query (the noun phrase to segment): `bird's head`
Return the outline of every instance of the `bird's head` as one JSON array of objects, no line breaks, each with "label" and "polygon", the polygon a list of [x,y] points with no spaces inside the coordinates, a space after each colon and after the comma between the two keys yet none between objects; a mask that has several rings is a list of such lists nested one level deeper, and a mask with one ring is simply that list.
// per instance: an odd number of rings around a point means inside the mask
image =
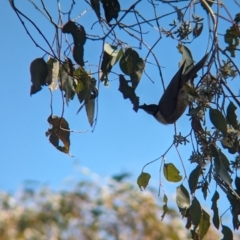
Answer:
[{"label": "bird's head", "polygon": [[144,104],[142,105],[140,105],[139,108],[144,110],[146,112],[151,115],[155,115],[158,111],[158,105],[154,104],[148,104],[150,105]]}]

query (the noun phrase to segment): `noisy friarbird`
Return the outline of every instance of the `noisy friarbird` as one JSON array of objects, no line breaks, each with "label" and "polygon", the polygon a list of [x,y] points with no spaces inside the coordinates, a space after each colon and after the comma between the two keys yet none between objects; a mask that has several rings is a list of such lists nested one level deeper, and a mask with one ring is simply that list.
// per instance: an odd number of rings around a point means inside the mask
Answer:
[{"label": "noisy friarbird", "polygon": [[169,84],[162,96],[158,104],[159,105],[153,104],[148,105],[146,104],[140,105],[139,108],[144,110],[148,113],[154,116],[156,120],[164,124],[170,124],[174,123],[179,119],[186,109],[188,105],[187,99],[188,95],[187,90],[185,86],[186,85],[192,86],[192,80],[196,75],[199,70],[202,69],[209,55],[207,54],[195,65],[185,74],[183,74],[183,70],[185,65],[185,61],[182,65],[178,71],[172,79]]}]

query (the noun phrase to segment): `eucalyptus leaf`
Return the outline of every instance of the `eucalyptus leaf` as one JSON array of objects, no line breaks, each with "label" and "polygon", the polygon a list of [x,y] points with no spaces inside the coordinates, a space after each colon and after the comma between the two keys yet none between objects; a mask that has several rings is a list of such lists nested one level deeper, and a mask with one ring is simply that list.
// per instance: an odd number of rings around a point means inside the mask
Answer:
[{"label": "eucalyptus leaf", "polygon": [[199,177],[201,173],[201,168],[198,164],[197,167],[190,173],[189,178],[189,182],[188,180],[189,186],[191,193],[192,194],[194,193],[197,187]]},{"label": "eucalyptus leaf", "polygon": [[212,201],[212,205],[211,208],[213,211],[213,218],[212,218],[214,226],[218,229],[219,229],[219,225],[220,221],[219,216],[217,204],[217,202],[219,198],[219,194],[216,190],[211,200]]},{"label": "eucalyptus leaf", "polygon": [[202,213],[200,222],[199,226],[199,230],[200,240],[202,240],[206,234],[210,226],[210,217],[208,213],[203,209],[202,208]]},{"label": "eucalyptus leaf", "polygon": [[163,168],[163,172],[166,179],[171,182],[178,182],[182,180],[182,176],[178,173],[180,173],[173,163],[168,163],[170,164],[164,164]]},{"label": "eucalyptus leaf", "polygon": [[217,109],[210,108],[209,111],[209,116],[212,123],[218,131],[219,130],[225,137],[227,133],[227,122],[225,118],[221,112]]},{"label": "eucalyptus leaf", "polygon": [[142,172],[139,176],[137,180],[137,183],[141,191],[142,191],[142,187],[144,190],[147,186],[151,177],[151,175],[145,172]]},{"label": "eucalyptus leaf", "polygon": [[[65,118],[61,117],[53,116],[49,116],[48,121],[52,126],[52,128],[48,129],[47,133],[46,131],[46,136],[49,136],[49,140],[53,145],[55,147],[60,151],[68,154],[71,156],[70,152],[69,154],[70,145],[70,136],[69,125]],[[64,146],[60,146],[59,144],[59,140],[61,140]]]},{"label": "eucalyptus leaf", "polygon": [[235,112],[237,108],[233,103],[233,102],[230,101],[230,102],[227,108],[227,117],[226,117],[229,124],[232,125],[232,126],[234,129],[238,129],[238,125],[237,116]]},{"label": "eucalyptus leaf", "polygon": [[223,236],[222,240],[233,240],[233,234],[230,228],[224,225],[222,225],[222,232]]},{"label": "eucalyptus leaf", "polygon": [[197,228],[200,222],[202,213],[201,206],[199,202],[195,196],[192,201],[191,205],[189,209],[189,212],[191,216],[192,222],[195,228]]},{"label": "eucalyptus leaf", "polygon": [[187,210],[190,206],[190,196],[187,190],[184,186],[184,185],[181,184],[177,189],[176,202],[182,215],[185,216]]}]

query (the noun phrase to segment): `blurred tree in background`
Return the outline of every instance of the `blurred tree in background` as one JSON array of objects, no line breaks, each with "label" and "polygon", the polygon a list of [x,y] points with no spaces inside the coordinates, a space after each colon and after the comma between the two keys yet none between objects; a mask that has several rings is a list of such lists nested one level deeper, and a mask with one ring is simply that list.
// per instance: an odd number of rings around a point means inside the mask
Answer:
[{"label": "blurred tree in background", "polygon": [[[111,178],[104,186],[99,184],[95,181],[80,181],[71,191],[64,191],[54,192],[48,188],[43,188],[36,190],[27,188],[15,194],[15,198],[6,192],[0,192],[0,240],[64,240],[126,240],[133,239],[136,240],[171,240],[190,239],[189,234],[182,224],[182,221],[178,213],[170,208],[164,222],[161,220],[163,212],[162,208],[150,192],[141,192],[131,183],[122,182],[120,178]],[[209,240],[218,239],[218,235],[215,230],[210,229],[204,239]]]}]

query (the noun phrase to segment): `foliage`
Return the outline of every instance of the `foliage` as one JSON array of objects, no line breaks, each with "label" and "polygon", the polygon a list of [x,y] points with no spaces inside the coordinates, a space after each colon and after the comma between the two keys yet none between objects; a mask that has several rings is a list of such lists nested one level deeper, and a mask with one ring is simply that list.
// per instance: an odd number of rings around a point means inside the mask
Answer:
[{"label": "foliage", "polygon": [[[86,240],[117,239],[122,240],[131,239],[142,240],[167,239],[171,240],[190,239],[179,218],[174,210],[170,209],[168,211],[166,224],[159,219],[162,212],[162,207],[155,200],[150,192],[141,193],[131,183],[127,183],[124,177],[120,182],[110,178],[106,184],[102,185],[96,182],[88,181],[80,181],[72,190],[55,192],[46,187],[33,190],[32,188],[26,187],[14,196],[1,192],[0,197],[0,207],[1,211],[0,218],[0,240],[39,239],[50,239],[54,240],[67,239],[75,240],[76,239]],[[211,230],[205,239],[216,239],[218,235],[214,230]]]},{"label": "foliage", "polygon": [[[46,134],[51,142],[58,150],[69,154],[71,130],[67,121],[64,117],[64,105],[69,105],[76,95],[80,105],[78,112],[85,107],[89,123],[95,129],[97,118],[97,104],[101,83],[107,87],[116,76],[119,80],[119,90],[122,94],[124,99],[129,99],[136,113],[140,108],[152,115],[160,122],[166,124],[174,123],[175,127],[175,134],[171,145],[160,157],[145,165],[138,179],[139,189],[146,188],[151,176],[144,170],[147,165],[161,159],[161,174],[170,182],[181,182],[177,189],[176,201],[182,215],[187,221],[186,227],[190,230],[193,239],[202,239],[207,232],[210,225],[210,214],[203,209],[195,193],[201,190],[205,199],[207,198],[210,184],[214,182],[223,192],[222,197],[228,198],[232,216],[233,228],[238,229],[240,225],[238,217],[240,213],[240,186],[237,173],[240,166],[239,147],[240,126],[236,112],[240,107],[239,95],[231,85],[231,81],[240,74],[238,57],[239,59],[240,13],[229,10],[228,5],[233,4],[239,7],[239,1],[229,2],[201,0],[195,1],[175,1],[155,0],[145,1],[137,0],[129,1],[87,0],[79,5],[73,0],[63,9],[59,0],[57,10],[57,17],[48,10],[47,1],[40,0],[41,8],[36,2],[30,1],[39,12],[48,19],[50,25],[54,27],[54,35],[45,35],[35,22],[26,15],[15,5],[14,0],[9,0],[12,7],[32,41],[44,52],[44,57],[37,56],[30,65],[30,71],[32,84],[30,94],[36,94],[45,86],[49,86],[51,97],[51,113],[48,120],[52,127]],[[158,73],[162,85],[163,93],[158,104],[139,104],[142,100],[137,91],[139,85],[143,83],[143,76],[151,80],[156,77]],[[190,162],[194,165],[194,169],[190,172],[185,169],[184,164],[180,156],[184,171],[183,175],[174,164],[165,162],[165,158],[171,147],[192,144],[192,153],[189,157]],[[169,49],[169,55],[173,52],[171,48],[173,42],[177,47],[182,59],[171,59],[171,69],[178,65],[180,69],[172,73],[172,78],[167,87],[165,85],[160,61],[166,66],[168,60],[158,54],[163,47]],[[217,229],[221,228],[225,240],[232,234],[230,229],[222,224],[218,213],[217,200],[219,196],[214,194],[212,199],[213,223]],[[191,126],[187,135],[183,137],[176,126],[176,122],[183,114],[187,107],[189,109],[188,116],[191,122]],[[60,102],[62,106],[62,114],[58,117],[53,117],[52,96],[57,87],[62,91]],[[29,22],[38,32],[45,42],[45,47],[38,43],[26,26],[24,21]],[[96,49],[96,45],[99,50],[98,56],[90,57],[84,53],[90,48]],[[236,161],[229,161],[228,157],[223,152],[225,148]],[[162,217],[167,213],[167,196],[163,195],[165,207]],[[87,16],[88,23],[83,24],[81,16]],[[200,61],[196,61],[196,54],[201,52]],[[64,146],[59,146],[59,139],[63,142]],[[45,55],[48,55],[48,61],[44,60]],[[79,8],[83,11],[79,17]],[[49,44],[52,37],[54,44]],[[201,43],[194,44],[201,38]],[[232,183],[235,177],[235,188]],[[160,179],[160,187],[164,189]],[[185,185],[189,186],[190,194]],[[77,18],[71,18],[75,13]]]}]

